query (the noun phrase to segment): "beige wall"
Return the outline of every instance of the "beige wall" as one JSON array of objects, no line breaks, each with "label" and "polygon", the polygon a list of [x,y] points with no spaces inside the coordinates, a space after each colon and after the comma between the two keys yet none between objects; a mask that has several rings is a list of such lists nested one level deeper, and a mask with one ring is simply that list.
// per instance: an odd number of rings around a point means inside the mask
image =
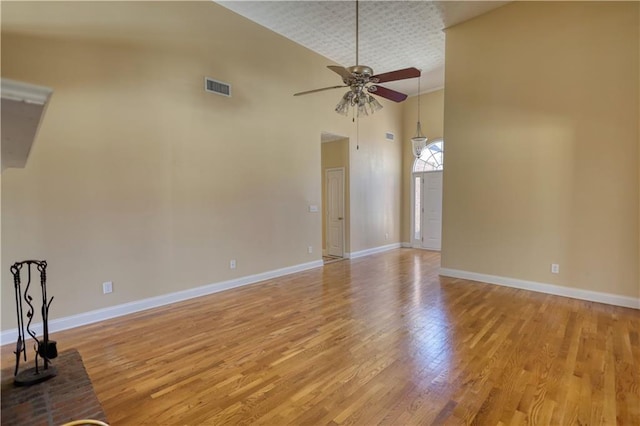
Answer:
[{"label": "beige wall", "polygon": [[349,187],[349,139],[342,139],[334,141],[322,143],[321,150],[321,171],[322,193],[322,249],[326,251],[326,170],[332,168],[344,168],[344,196],[345,200],[344,211],[345,241],[344,250],[346,253],[350,252],[350,228],[349,224],[350,220],[349,205],[350,194]]},{"label": "beige wall", "polygon": [[[210,2],[84,2],[2,3],[2,76],[54,88],[54,93],[25,169],[6,169],[2,176],[2,330],[16,326],[9,264],[29,257],[49,261],[49,293],[55,296],[51,319],[321,259],[321,213],[309,213],[308,204],[321,204],[321,131],[326,131],[358,140],[354,123],[332,111],[342,92],[334,91],[293,98],[297,91],[336,84],[335,75],[326,69],[327,60]],[[351,250],[361,250],[383,245],[386,231],[398,242],[400,230],[400,147],[383,139],[387,130],[402,135],[401,107],[383,100],[384,110],[360,121],[360,149],[350,144],[351,169],[351,213],[360,218],[351,229]],[[232,84],[233,96],[229,98],[203,92],[203,76],[209,76]],[[113,280],[115,293],[105,296],[101,292],[102,281]],[[235,271],[228,267],[231,258],[238,260]],[[315,247],[313,255],[306,252],[309,245]]]},{"label": "beige wall", "polygon": [[[387,114],[373,117],[376,128],[367,126],[363,119],[359,127],[360,144],[354,144],[355,137],[350,137],[350,247],[351,253],[400,242],[401,206],[402,127],[402,110],[400,105],[396,104],[393,109],[389,108]],[[395,141],[386,140],[383,128],[395,135]]]},{"label": "beige wall", "polygon": [[[403,104],[403,128],[405,136],[403,140],[403,169],[402,214],[402,242],[407,244],[411,243],[411,216],[412,200],[411,187],[412,170],[415,159],[412,148],[411,137],[415,136],[418,113],[417,97],[414,96],[407,99]],[[428,139],[427,143],[435,139],[443,138],[444,110],[444,89],[420,95],[420,121],[423,133]],[[446,140],[445,142],[445,152],[446,150]]]},{"label": "beige wall", "polygon": [[[594,2],[515,2],[446,31],[446,79],[444,131],[446,154],[444,177],[442,267],[540,282],[640,298],[638,233],[639,201],[639,4],[635,2],[604,3]],[[550,263],[560,263],[560,275],[550,274]]]}]

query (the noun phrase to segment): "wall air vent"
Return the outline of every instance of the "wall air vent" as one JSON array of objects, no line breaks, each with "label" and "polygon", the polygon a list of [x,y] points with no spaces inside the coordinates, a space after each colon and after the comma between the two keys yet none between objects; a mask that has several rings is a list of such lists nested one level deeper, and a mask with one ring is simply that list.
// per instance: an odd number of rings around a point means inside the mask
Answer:
[{"label": "wall air vent", "polygon": [[230,84],[215,80],[205,76],[205,91],[210,92],[229,97],[231,97],[231,88]]},{"label": "wall air vent", "polygon": [[395,139],[395,135],[394,134],[390,132],[386,132],[385,135],[385,139],[391,141],[393,141]]}]

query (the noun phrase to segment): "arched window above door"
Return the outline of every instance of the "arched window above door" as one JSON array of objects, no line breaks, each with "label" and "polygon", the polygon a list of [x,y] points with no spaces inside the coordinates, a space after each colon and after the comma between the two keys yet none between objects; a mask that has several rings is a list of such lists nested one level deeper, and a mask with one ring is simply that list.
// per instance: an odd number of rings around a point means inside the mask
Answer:
[{"label": "arched window above door", "polygon": [[439,138],[430,143],[423,149],[420,157],[415,159],[413,167],[413,172],[443,171],[443,158],[444,152],[443,143],[443,139]]}]

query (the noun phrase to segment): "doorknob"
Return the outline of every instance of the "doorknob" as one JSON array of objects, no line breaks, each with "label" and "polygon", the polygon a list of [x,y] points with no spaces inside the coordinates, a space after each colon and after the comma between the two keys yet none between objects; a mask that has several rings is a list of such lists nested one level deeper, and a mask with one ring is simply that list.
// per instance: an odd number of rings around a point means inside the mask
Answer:
[{"label": "doorknob", "polygon": [[343,218],[342,217],[338,217],[338,220],[343,220]]}]

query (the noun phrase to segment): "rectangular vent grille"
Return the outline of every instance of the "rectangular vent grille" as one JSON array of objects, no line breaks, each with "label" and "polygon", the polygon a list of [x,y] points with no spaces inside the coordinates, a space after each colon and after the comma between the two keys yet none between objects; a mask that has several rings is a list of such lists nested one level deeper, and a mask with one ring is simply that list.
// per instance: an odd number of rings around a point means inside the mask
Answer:
[{"label": "rectangular vent grille", "polygon": [[390,132],[386,132],[385,135],[386,140],[393,141],[395,139],[395,135],[394,134]]},{"label": "rectangular vent grille", "polygon": [[205,91],[210,92],[229,97],[231,96],[231,88],[230,84],[215,80],[205,76]]}]

